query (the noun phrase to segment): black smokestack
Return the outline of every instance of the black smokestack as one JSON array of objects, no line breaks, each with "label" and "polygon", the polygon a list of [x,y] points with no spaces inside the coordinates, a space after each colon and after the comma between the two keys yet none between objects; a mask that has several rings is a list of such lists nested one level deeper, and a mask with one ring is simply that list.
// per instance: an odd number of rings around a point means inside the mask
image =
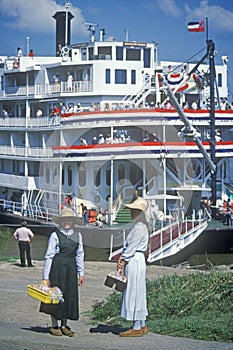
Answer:
[{"label": "black smokestack", "polygon": [[[56,54],[58,57],[61,53],[61,49],[66,45],[70,46],[70,31],[71,33],[70,27],[71,21],[74,17],[70,12],[66,13],[67,12],[65,11],[59,11],[61,12],[56,12],[54,16],[53,17],[56,21]],[[67,22],[68,22],[66,27],[66,14],[67,14]],[[67,38],[66,37],[66,29],[67,27]],[[67,40],[67,42],[66,43],[66,38]]]}]

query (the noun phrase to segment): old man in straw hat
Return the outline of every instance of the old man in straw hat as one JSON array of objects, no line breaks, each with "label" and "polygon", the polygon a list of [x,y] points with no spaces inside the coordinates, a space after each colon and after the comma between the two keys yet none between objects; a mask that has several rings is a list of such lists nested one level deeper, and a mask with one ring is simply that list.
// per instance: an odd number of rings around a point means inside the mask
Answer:
[{"label": "old man in straw hat", "polygon": [[127,237],[121,256],[118,261],[117,267],[119,272],[122,273],[124,268],[124,273],[127,278],[127,286],[122,295],[121,316],[127,320],[133,321],[133,328],[119,334],[122,337],[140,337],[147,333],[147,328],[145,324],[146,318],[148,314],[146,296],[146,271],[145,252],[147,251],[148,241],[148,227],[145,214],[148,208],[148,202],[142,198],[137,198],[134,202],[125,206],[131,209],[131,218],[135,221],[135,225],[130,231]]},{"label": "old man in straw hat", "polygon": [[[51,323],[50,333],[54,336],[61,336],[63,335],[71,337],[75,334],[74,333],[67,324],[67,320],[78,320],[79,316],[78,287],[78,279],[80,287],[84,285],[84,254],[83,243],[81,233],[76,230],[74,225],[77,220],[77,218],[71,208],[65,208],[61,211],[61,215],[56,220],[60,227],[54,231],[49,238],[47,250],[44,263],[43,278],[48,286],[57,286],[63,291],[64,302],[59,304],[49,304],[41,303],[40,311],[51,315]],[[62,322],[59,328],[58,321]]]}]

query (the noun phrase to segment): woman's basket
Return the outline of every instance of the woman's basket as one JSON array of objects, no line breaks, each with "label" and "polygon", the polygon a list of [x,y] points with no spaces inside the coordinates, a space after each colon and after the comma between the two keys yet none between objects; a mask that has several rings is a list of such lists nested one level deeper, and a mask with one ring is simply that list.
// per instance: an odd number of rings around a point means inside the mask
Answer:
[{"label": "woman's basket", "polygon": [[126,287],[127,281],[126,277],[124,275],[120,275],[119,273],[110,272],[106,277],[105,283],[104,284],[109,287],[112,288],[115,284],[115,290],[122,292],[124,291]]},{"label": "woman's basket", "polygon": [[61,291],[58,287],[53,287],[51,288],[47,286],[47,284],[42,281],[40,284],[28,285],[28,296],[29,296],[47,304],[58,304],[64,301],[62,292]]}]

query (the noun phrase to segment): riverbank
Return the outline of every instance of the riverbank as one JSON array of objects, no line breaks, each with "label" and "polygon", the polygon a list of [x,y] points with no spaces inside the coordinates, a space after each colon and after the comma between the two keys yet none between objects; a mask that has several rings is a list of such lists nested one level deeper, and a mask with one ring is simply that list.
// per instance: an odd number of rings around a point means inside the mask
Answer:
[{"label": "riverbank", "polygon": [[[221,223],[213,221],[203,233],[190,245],[183,249],[174,256],[171,256],[155,263],[156,265],[171,266],[175,266],[181,264],[187,264],[194,266],[206,264],[206,255],[208,255],[208,259],[212,265],[228,265],[233,264],[233,230],[229,227],[225,226]],[[18,245],[12,235],[14,230],[11,228],[2,228],[0,230],[0,260],[9,259],[11,257],[19,257]],[[42,261],[46,252],[48,240],[48,236],[36,234],[31,246],[32,259]],[[85,252],[85,261],[103,261],[107,262],[109,257],[110,248],[99,248],[87,246],[84,246]],[[218,227],[219,223],[223,226]]]},{"label": "riverbank", "polygon": [[[85,265],[86,274],[85,279],[85,286],[80,289],[80,320],[75,322],[71,320],[70,325],[75,332],[75,337],[71,338],[61,337],[56,338],[49,334],[50,319],[47,315],[39,313],[39,301],[27,296],[27,285],[37,283],[41,280],[43,265],[43,261],[35,261],[35,268],[21,268],[18,263],[0,263],[0,273],[1,283],[0,290],[1,294],[0,303],[1,311],[0,334],[0,350],[20,350],[24,349],[31,350],[55,350],[59,345],[62,349],[99,350],[105,349],[110,350],[120,349],[125,350],[138,350],[144,348],[156,350],[160,349],[172,350],[176,349],[183,350],[213,350],[217,349],[222,350],[227,350],[232,349],[232,344],[224,343],[199,341],[183,338],[176,338],[149,333],[141,338],[133,338],[123,339],[118,336],[119,329],[99,324],[95,324],[86,314],[96,302],[100,302],[112,292],[112,290],[104,286],[105,275],[116,268],[115,263],[107,262],[86,262]],[[181,275],[190,273],[190,269],[165,267],[150,265],[147,269],[147,278],[152,279],[170,274]]]}]

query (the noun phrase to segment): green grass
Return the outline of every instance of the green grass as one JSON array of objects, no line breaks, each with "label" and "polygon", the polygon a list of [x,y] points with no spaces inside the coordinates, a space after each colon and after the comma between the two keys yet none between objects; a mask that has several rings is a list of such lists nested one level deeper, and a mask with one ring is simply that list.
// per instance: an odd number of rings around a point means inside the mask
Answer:
[{"label": "green grass", "polygon": [[0,233],[0,245],[2,246],[9,240],[12,235],[12,231],[13,232],[10,228],[2,227],[1,226]]},{"label": "green grass", "polygon": [[19,258],[15,256],[1,256],[0,254],[0,262],[11,262],[9,263],[15,262],[19,260]]},{"label": "green grass", "polygon": [[6,255],[6,250],[8,243],[12,238],[12,231],[8,228],[1,228],[0,233],[0,262],[14,262],[18,260],[18,257],[16,256],[10,256]]},{"label": "green grass", "polygon": [[[233,278],[232,273],[212,271],[204,274],[199,272],[183,276],[169,276],[149,281],[147,281],[147,298],[149,315],[147,319],[147,325],[150,331],[165,335],[184,337],[195,339],[212,341],[233,342],[232,313],[233,315]],[[100,303],[95,304],[91,312],[92,318],[97,322],[101,321],[113,325],[117,325],[123,327],[132,325],[119,317],[120,312],[121,294],[117,292],[113,292],[110,296]]]}]

